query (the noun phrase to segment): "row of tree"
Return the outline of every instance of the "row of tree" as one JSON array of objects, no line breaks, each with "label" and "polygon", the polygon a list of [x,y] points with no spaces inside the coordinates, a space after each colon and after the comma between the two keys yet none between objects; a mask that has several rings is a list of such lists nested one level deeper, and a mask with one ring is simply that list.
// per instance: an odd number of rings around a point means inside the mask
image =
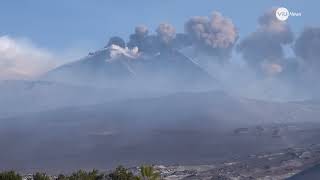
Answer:
[{"label": "row of tree", "polygon": [[[126,168],[122,166],[118,166],[115,170],[108,174],[102,173],[97,170],[93,170],[88,172],[86,171],[80,170],[71,174],[72,175],[67,175],[61,174],[56,178],[53,180],[160,180],[161,178],[160,173],[155,170],[152,166],[142,166],[140,167],[140,171],[138,175],[135,175],[130,171]],[[0,172],[0,180],[22,180],[22,176],[16,172],[14,171],[6,171],[4,172]],[[31,180],[52,180],[52,177],[49,176],[45,173],[41,173],[39,172],[34,174],[30,177],[26,177]]]}]

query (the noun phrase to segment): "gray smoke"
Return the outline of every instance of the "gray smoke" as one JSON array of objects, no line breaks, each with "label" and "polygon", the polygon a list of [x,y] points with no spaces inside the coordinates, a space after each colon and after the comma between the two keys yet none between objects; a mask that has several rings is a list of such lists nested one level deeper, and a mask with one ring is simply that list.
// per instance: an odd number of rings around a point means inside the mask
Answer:
[{"label": "gray smoke", "polygon": [[320,27],[308,27],[310,28],[305,28],[303,32],[301,34],[297,39],[295,43],[294,48],[295,54],[299,57],[303,59],[306,64],[312,65],[312,67],[316,66],[318,69],[320,66]]},{"label": "gray smoke", "polygon": [[211,54],[222,57],[226,57],[230,56],[231,51],[234,45],[238,38],[238,34],[237,30],[235,26],[231,20],[223,16],[219,12],[214,12],[210,18],[205,16],[205,17],[201,16],[193,17],[185,23],[185,31],[188,36],[192,39],[193,43],[197,49],[202,50]]},{"label": "gray smoke", "polygon": [[173,39],[172,43],[172,47],[176,49],[181,49],[183,48],[192,46],[192,39],[187,34],[181,33],[177,33],[175,39]]},{"label": "gray smoke", "polygon": [[300,86],[304,88],[306,92],[310,94],[314,97],[319,99],[320,97],[319,93],[320,89],[320,86],[317,82],[319,78],[318,78],[320,74],[320,27],[309,27],[304,29],[304,30],[301,34],[297,39],[294,45],[294,51],[297,57],[301,59],[302,63],[302,72],[303,72],[300,78]]},{"label": "gray smoke", "polygon": [[149,31],[147,27],[143,25],[142,25],[135,27],[135,31],[134,34],[131,34],[129,40],[129,41],[127,44],[129,48],[139,47],[138,48],[139,52],[150,53],[155,53],[159,51],[160,47],[160,42],[158,36],[154,35],[149,35]]},{"label": "gray smoke", "polygon": [[126,47],[126,43],[125,42],[121,37],[115,36],[110,38],[106,47],[108,47],[112,45],[116,45],[120,47],[124,48]]},{"label": "gray smoke", "polygon": [[176,31],[174,27],[170,24],[166,23],[161,23],[158,27],[156,31],[157,33],[157,35],[160,41],[165,44],[168,44],[172,42],[172,40],[174,40],[176,36]]},{"label": "gray smoke", "polygon": [[147,27],[143,25],[142,25],[135,27],[135,31],[134,34],[131,34],[129,40],[129,42],[127,44],[129,48],[138,47],[140,51],[142,46],[143,46],[144,42],[148,35],[149,31]]},{"label": "gray smoke", "polygon": [[149,33],[147,26],[137,26],[135,29],[135,33],[131,35],[130,34],[130,39],[128,43],[128,48],[138,47],[138,48],[140,52],[149,53],[155,53],[172,48],[176,45],[175,44],[179,45],[182,43],[177,43],[176,40],[176,32],[175,28],[171,25],[166,23],[161,23],[156,30],[156,34],[150,34],[152,35],[147,34]]},{"label": "gray smoke", "polygon": [[140,25],[136,27],[135,30],[135,34],[139,37],[146,37],[147,36],[149,31],[147,27],[143,25]]},{"label": "gray smoke", "polygon": [[279,66],[284,57],[283,47],[293,42],[293,34],[289,26],[284,22],[277,20],[275,14],[275,9],[271,9],[261,16],[258,21],[259,25],[256,31],[252,33],[241,41],[237,48],[238,52],[242,53],[243,58],[245,59],[250,66],[257,67],[263,70],[267,65],[268,72],[272,68],[277,67],[275,72],[281,69]]},{"label": "gray smoke", "polygon": [[165,23],[160,24],[156,30],[156,34],[148,34],[148,29],[144,26],[139,26],[135,28],[135,32],[130,37],[128,44],[128,48],[138,47],[140,52],[150,53],[154,53],[170,49],[179,49],[191,46],[193,46],[196,51],[200,53],[205,53],[216,56],[223,59],[231,56],[232,49],[238,38],[238,33],[235,26],[230,19],[223,16],[218,12],[214,12],[211,17],[193,17],[185,23],[185,33],[176,33],[176,29],[171,24]]}]

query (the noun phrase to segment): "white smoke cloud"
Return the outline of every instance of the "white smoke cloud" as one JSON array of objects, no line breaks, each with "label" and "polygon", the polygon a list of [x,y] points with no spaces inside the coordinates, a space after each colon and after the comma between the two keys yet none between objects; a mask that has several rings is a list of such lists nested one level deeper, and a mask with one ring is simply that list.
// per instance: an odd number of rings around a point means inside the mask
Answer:
[{"label": "white smoke cloud", "polygon": [[15,38],[5,35],[7,36],[0,36],[0,80],[25,79],[31,79],[36,78],[40,76],[50,70],[58,66],[63,64],[77,59],[83,56],[85,51],[79,48],[74,48],[68,49],[62,52],[56,53],[40,47],[36,46],[33,42],[26,38]]},{"label": "white smoke cloud", "polygon": [[54,56],[49,52],[47,50],[36,47],[35,45],[26,39],[16,39],[9,36],[2,36],[0,39],[0,79],[26,79],[35,77],[47,71],[55,66]]}]

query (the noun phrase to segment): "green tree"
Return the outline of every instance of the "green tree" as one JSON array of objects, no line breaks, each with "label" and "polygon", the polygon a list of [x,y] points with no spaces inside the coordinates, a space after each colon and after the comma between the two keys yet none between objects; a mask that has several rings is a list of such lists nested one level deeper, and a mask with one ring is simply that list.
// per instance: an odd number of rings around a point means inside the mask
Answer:
[{"label": "green tree", "polygon": [[68,177],[62,174],[59,174],[57,178],[57,180],[68,180]]},{"label": "green tree", "polygon": [[127,169],[122,166],[118,166],[115,171],[114,171],[108,175],[107,174],[107,179],[110,180],[138,180],[140,179],[136,176],[134,176],[132,172],[131,172]]},{"label": "green tree", "polygon": [[33,180],[50,180],[50,177],[45,174],[46,173],[41,173],[37,172],[37,173],[33,175]]},{"label": "green tree", "polygon": [[1,172],[0,175],[0,180],[22,180],[22,177],[17,173],[13,171],[4,171],[6,172]]},{"label": "green tree", "polygon": [[140,167],[141,179],[144,180],[160,180],[160,173],[155,171],[155,170],[152,166],[148,166],[144,165]]},{"label": "green tree", "polygon": [[89,172],[88,172],[81,170],[77,171],[79,172],[74,173],[70,176],[65,178],[66,179],[61,179],[64,180],[103,180],[104,178],[104,174],[99,173],[99,171],[94,169],[95,170],[93,170]]}]

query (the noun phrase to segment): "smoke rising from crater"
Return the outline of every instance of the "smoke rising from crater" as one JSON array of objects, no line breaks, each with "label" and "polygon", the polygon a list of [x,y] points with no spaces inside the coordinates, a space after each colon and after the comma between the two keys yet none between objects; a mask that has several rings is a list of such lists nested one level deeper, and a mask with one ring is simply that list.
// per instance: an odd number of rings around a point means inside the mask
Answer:
[{"label": "smoke rising from crater", "polygon": [[[239,36],[237,28],[232,20],[224,16],[218,12],[213,12],[211,16],[196,16],[192,17],[185,22],[183,32],[177,32],[176,28],[171,24],[167,23],[161,23],[154,29],[150,29],[144,25],[140,25],[134,28],[127,44],[120,38],[110,38],[111,44],[115,44],[125,49],[127,47],[131,49],[138,47],[137,53],[141,59],[165,54],[170,55],[170,52],[180,51],[184,55],[190,58],[191,61],[214,77],[216,77],[226,85],[234,89],[239,89],[240,85],[246,87],[260,85],[262,94],[267,89],[276,89],[274,92],[278,93],[276,87],[283,86],[286,93],[288,89],[286,83],[291,81],[295,84],[301,72],[300,67],[301,60],[313,64],[319,56],[317,49],[319,42],[318,33],[319,29],[316,28],[306,29],[298,39],[294,47],[294,51],[299,58],[293,57],[287,57],[286,50],[290,50],[292,44],[294,44],[294,34],[289,25],[285,22],[278,20],[275,15],[275,8],[268,10],[259,17],[257,23],[258,25],[256,29],[246,37],[242,37],[240,42],[237,43]],[[232,53],[235,46],[237,51],[242,56],[241,65],[234,63],[237,59],[231,59]],[[268,82],[266,88],[262,85],[264,80],[273,82]],[[243,59],[249,66],[242,66]],[[259,96],[264,96],[259,93],[255,93]],[[243,91],[249,91],[247,88]]]},{"label": "smoke rising from crater", "polygon": [[132,33],[129,38],[128,47],[132,48],[136,46],[137,47],[140,49],[144,42],[146,37],[148,36],[149,31],[147,27],[143,25],[138,25],[140,26],[135,27],[135,31],[133,35]]},{"label": "smoke rising from crater", "polygon": [[144,25],[140,25],[136,27],[135,30],[135,34],[140,37],[144,37],[148,35],[149,31],[147,27]]},{"label": "smoke rising from crater", "polygon": [[238,38],[238,34],[237,30],[235,26],[231,20],[223,16],[218,12],[213,12],[211,17],[202,17],[198,16],[190,18],[185,24],[185,33],[177,33],[175,27],[168,23],[161,23],[155,31],[157,33],[149,35],[149,29],[145,26],[137,26],[134,33],[130,35],[130,38],[127,46],[131,48],[137,46],[141,52],[157,52],[166,49],[170,48],[179,49],[193,46],[199,53],[204,53],[216,56],[222,58],[228,58],[231,56],[231,52]]},{"label": "smoke rising from crater", "polygon": [[167,44],[168,44],[174,40],[176,36],[176,31],[174,27],[170,24],[166,23],[161,23],[158,27],[156,31],[157,33],[157,35],[162,43]]},{"label": "smoke rising from crater", "polygon": [[202,16],[198,16],[190,18],[185,24],[185,31],[187,35],[191,37],[192,40],[195,47],[200,50],[218,56],[222,57],[226,57],[230,56],[231,51],[238,38],[238,34],[237,30],[235,26],[231,20],[223,16],[218,12],[213,12],[211,17]]}]

